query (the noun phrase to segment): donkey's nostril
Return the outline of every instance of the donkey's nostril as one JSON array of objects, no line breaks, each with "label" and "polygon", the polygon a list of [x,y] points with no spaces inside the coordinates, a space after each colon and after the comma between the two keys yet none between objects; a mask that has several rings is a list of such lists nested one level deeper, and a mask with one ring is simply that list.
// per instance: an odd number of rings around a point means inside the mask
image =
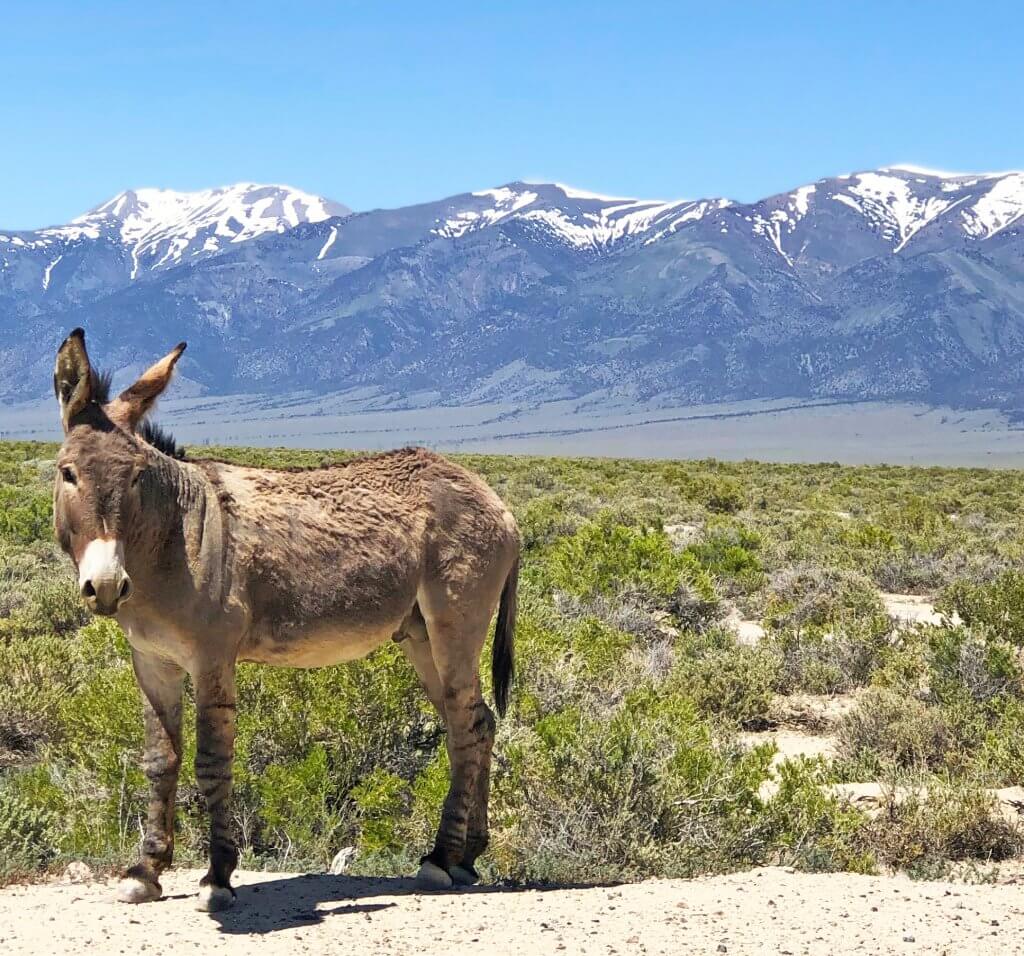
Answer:
[{"label": "donkey's nostril", "polygon": [[84,598],[92,598],[96,596],[96,592],[91,580],[86,580],[81,587],[81,593]]},{"label": "donkey's nostril", "polygon": [[132,588],[131,582],[129,577],[126,576],[122,582],[119,592],[119,600],[125,600],[130,596]]}]

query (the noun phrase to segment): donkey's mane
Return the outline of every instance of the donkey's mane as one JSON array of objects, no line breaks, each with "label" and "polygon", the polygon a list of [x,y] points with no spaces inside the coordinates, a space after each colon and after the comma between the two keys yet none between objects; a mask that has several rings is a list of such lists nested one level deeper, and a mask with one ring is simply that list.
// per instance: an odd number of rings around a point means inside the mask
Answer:
[{"label": "donkey's mane", "polygon": [[113,374],[109,370],[95,371],[95,377],[93,393],[93,401],[102,405],[107,404],[110,400]]},{"label": "donkey's mane", "polygon": [[[170,433],[146,418],[137,429],[138,436],[162,453],[172,458],[181,459],[186,458],[185,449],[179,445]],[[111,399],[111,394],[113,374],[108,370],[94,370],[93,401],[100,405],[108,404]]]},{"label": "donkey's mane", "polygon": [[159,451],[168,456],[180,460],[186,457],[185,449],[179,445],[171,434],[152,421],[145,419],[139,427],[138,433],[141,438]]}]

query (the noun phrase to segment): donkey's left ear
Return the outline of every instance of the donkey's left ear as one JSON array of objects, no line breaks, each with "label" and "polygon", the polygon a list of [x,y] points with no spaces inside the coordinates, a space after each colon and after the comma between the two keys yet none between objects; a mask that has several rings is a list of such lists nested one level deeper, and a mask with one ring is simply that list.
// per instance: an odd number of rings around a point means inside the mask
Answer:
[{"label": "donkey's left ear", "polygon": [[98,377],[92,368],[85,346],[84,332],[80,327],[72,331],[59,348],[56,359],[53,381],[55,394],[59,404],[62,423],[65,433],[69,430],[72,418],[84,409],[95,397],[98,390]]},{"label": "donkey's left ear", "polygon": [[132,432],[138,424],[151,410],[156,400],[165,389],[171,380],[175,365],[186,347],[186,343],[182,342],[166,356],[153,365],[132,385],[124,391],[105,408],[108,416],[127,430]]}]

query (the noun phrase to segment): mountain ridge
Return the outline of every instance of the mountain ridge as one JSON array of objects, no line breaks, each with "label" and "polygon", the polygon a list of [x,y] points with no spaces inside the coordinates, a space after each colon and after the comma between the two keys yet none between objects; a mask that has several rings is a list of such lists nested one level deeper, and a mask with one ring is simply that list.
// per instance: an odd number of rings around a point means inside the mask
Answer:
[{"label": "mountain ridge", "polygon": [[71,228],[97,232],[49,237],[50,244],[32,245],[40,233],[0,234],[0,325],[8,342],[0,350],[0,396],[9,400],[42,391],[49,348],[73,325],[83,324],[124,368],[164,349],[163,337],[190,339],[183,372],[211,394],[240,391],[378,389],[398,397],[429,393],[436,402],[460,403],[498,392],[536,403],[604,390],[684,402],[793,397],[907,398],[1016,408],[1024,369],[1024,173],[954,174],[894,166],[825,178],[753,203],[713,198],[668,201],[609,197],[557,183],[515,182],[398,209],[356,212],[313,196],[306,215],[282,216],[288,198],[251,191],[283,188],[241,184],[251,195],[235,226],[225,205],[171,220],[184,234],[132,232],[96,226],[96,218],[131,217],[141,191],[127,191],[93,209]]}]

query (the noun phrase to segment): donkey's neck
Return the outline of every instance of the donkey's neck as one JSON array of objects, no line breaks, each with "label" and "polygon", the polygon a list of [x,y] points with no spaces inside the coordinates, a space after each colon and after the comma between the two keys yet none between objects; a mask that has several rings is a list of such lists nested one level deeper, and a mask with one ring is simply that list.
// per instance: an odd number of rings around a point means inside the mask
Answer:
[{"label": "donkey's neck", "polygon": [[162,540],[185,530],[186,526],[196,519],[202,520],[207,503],[207,483],[199,471],[189,465],[154,450],[147,453],[147,493],[144,507],[149,519],[149,531],[157,532]]},{"label": "donkey's neck", "polygon": [[215,490],[200,467],[168,457],[155,450],[149,450],[142,494],[142,510],[139,525],[128,537],[128,570],[140,585],[137,605],[186,601],[190,598],[220,600],[227,580],[222,560],[226,530]]}]

